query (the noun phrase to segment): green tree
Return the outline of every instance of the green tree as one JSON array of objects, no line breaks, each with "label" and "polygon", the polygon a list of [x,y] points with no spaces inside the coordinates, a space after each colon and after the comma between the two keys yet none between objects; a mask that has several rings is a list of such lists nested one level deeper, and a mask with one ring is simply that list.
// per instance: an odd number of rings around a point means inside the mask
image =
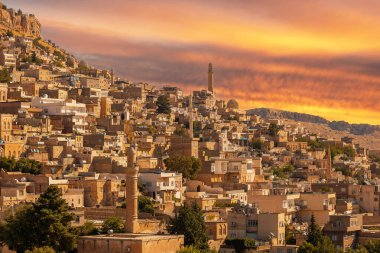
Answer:
[{"label": "green tree", "polygon": [[361,246],[360,244],[356,249],[349,249],[345,252],[348,253],[368,253],[368,252],[365,247]]},{"label": "green tree", "polygon": [[120,233],[124,232],[124,225],[123,220],[119,217],[108,217],[103,223],[102,227],[102,231],[103,233],[107,233],[109,230],[113,230],[114,233]]},{"label": "green tree", "polygon": [[37,60],[37,57],[35,52],[33,52],[31,58],[31,60],[34,64]]},{"label": "green tree", "polygon": [[315,252],[315,248],[311,243],[305,242],[301,244],[297,252],[298,253],[311,253]]},{"label": "green tree", "polygon": [[250,146],[251,146],[252,149],[257,150],[262,150],[263,146],[263,143],[259,140],[257,141],[253,141]]},{"label": "green tree", "polygon": [[182,136],[186,136],[187,132],[185,130],[182,126],[177,126],[174,132],[174,135],[184,137]]},{"label": "green tree", "polygon": [[371,240],[367,242],[364,246],[368,253],[379,253],[380,251],[380,241],[376,240]]},{"label": "green tree", "polygon": [[171,111],[169,101],[167,97],[168,96],[162,95],[160,96],[159,96],[156,103],[157,109],[157,113],[168,114],[170,114]]},{"label": "green tree", "polygon": [[286,244],[290,244],[294,245],[296,244],[296,240],[295,236],[296,232],[295,230],[290,228],[289,225],[286,225],[285,230],[285,238]]},{"label": "green tree", "polygon": [[13,172],[17,172],[30,173],[36,175],[41,173],[41,163],[37,161],[29,159],[23,158],[19,158],[21,159],[17,160],[13,157],[9,158],[5,157],[1,157],[3,158],[0,158],[0,168],[4,169],[6,171]]},{"label": "green tree", "polygon": [[138,207],[139,211],[147,213],[154,215],[155,211],[154,208],[154,204],[152,198],[145,196],[139,196],[138,199]]},{"label": "green tree", "polygon": [[316,246],[322,239],[323,235],[321,230],[319,226],[316,224],[314,215],[311,216],[310,224],[308,228],[307,238],[307,242],[313,244],[311,245]]},{"label": "green tree", "polygon": [[182,173],[183,178],[191,179],[195,179],[198,173],[201,169],[201,163],[199,159],[194,157],[182,156],[174,156],[164,160],[165,165],[168,170],[171,171],[175,171],[181,173]]},{"label": "green tree", "polygon": [[272,123],[270,123],[268,131],[268,134],[273,137],[275,137],[278,133],[279,131],[283,129],[283,126],[280,126],[276,124]]},{"label": "green tree", "polygon": [[316,248],[318,253],[336,253],[335,246],[329,238],[325,236],[323,236],[321,240],[317,245]]},{"label": "green tree", "polygon": [[0,240],[5,243],[13,250],[20,252],[24,252],[35,248],[46,247],[50,247],[59,252],[74,250],[76,243],[76,238],[70,222],[73,220],[73,215],[69,212],[69,208],[65,200],[62,199],[60,191],[56,186],[50,186],[33,205],[26,205],[17,210],[15,214],[10,215],[6,217],[5,222],[0,229],[1,233]]},{"label": "green tree", "polygon": [[272,170],[271,168],[273,175],[274,175],[280,178],[288,178],[291,173],[293,173],[294,169],[294,166],[292,164],[288,163],[281,167],[277,166],[272,167]]},{"label": "green tree", "polygon": [[3,83],[7,83],[11,82],[12,79],[9,71],[7,71],[9,70],[5,68],[1,70],[0,73],[0,82]]},{"label": "green tree", "polygon": [[331,240],[327,237],[323,235],[321,230],[319,226],[315,223],[315,219],[314,215],[312,215],[307,235],[307,240],[300,247],[298,251],[300,253],[335,253],[335,247]]},{"label": "green tree", "polygon": [[248,238],[237,238],[233,239],[226,239],[225,242],[226,245],[229,245],[234,247],[236,253],[243,253],[250,249],[255,249],[256,247],[256,241],[252,239]]},{"label": "green tree", "polygon": [[190,245],[191,246],[187,246],[180,250],[178,253],[202,253],[202,251]]},{"label": "green tree", "polygon": [[49,247],[43,247],[39,248],[34,248],[33,250],[29,250],[25,252],[27,253],[54,253],[56,252],[53,248]]},{"label": "green tree", "polygon": [[62,62],[66,61],[66,59],[65,55],[61,52],[57,50],[55,50],[53,54],[58,60],[59,61],[64,61]]},{"label": "green tree", "polygon": [[92,235],[97,235],[99,232],[94,223],[95,222],[87,221],[82,226],[78,228],[77,234],[81,236]]},{"label": "green tree", "polygon": [[198,249],[203,250],[207,250],[209,249],[205,223],[201,209],[196,205],[190,206],[186,204],[180,207],[174,218],[170,220],[170,223],[168,229],[171,234],[175,234],[184,235],[185,239],[185,246],[192,246]]},{"label": "green tree", "polygon": [[322,240],[315,245],[311,244],[312,243],[305,242],[299,246],[298,253],[336,253],[335,247],[334,245],[328,237],[323,236],[321,239]]},{"label": "green tree", "polygon": [[14,35],[12,31],[11,30],[7,30],[6,35],[8,37],[13,37]]}]

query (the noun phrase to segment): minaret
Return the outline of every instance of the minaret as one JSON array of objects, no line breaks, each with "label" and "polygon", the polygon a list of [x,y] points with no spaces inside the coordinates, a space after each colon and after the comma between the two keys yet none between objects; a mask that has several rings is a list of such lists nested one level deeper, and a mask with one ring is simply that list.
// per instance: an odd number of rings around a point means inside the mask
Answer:
[{"label": "minaret", "polygon": [[111,82],[111,85],[115,84],[114,83],[114,71],[112,67],[111,69],[111,74],[110,72],[111,77],[111,81],[110,79]]},{"label": "minaret", "polygon": [[128,162],[128,166],[126,174],[126,213],[125,232],[128,233],[134,233],[132,234],[138,233],[139,229],[138,216],[138,178],[139,168],[136,161],[136,151],[134,147],[131,147]]},{"label": "minaret", "polygon": [[212,63],[209,63],[208,74],[208,90],[209,92],[214,93],[214,83],[213,70]]},{"label": "minaret", "polygon": [[192,93],[190,94],[189,103],[189,132],[190,138],[193,138],[194,137],[193,128],[193,104]]},{"label": "minaret", "polygon": [[326,173],[327,179],[330,179],[332,175],[332,165],[331,152],[331,148],[329,144],[327,158],[328,165],[327,163],[327,168]]}]

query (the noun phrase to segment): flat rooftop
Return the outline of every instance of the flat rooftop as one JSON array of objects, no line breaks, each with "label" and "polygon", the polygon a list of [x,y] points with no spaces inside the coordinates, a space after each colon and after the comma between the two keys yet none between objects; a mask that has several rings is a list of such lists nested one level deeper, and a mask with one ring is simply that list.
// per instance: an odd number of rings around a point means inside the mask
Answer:
[{"label": "flat rooftop", "polygon": [[167,235],[147,234],[141,234],[121,233],[117,233],[113,234],[102,235],[86,236],[80,236],[79,239],[86,239],[107,240],[124,240],[143,241],[162,240],[177,239],[180,237],[185,237],[182,235]]}]

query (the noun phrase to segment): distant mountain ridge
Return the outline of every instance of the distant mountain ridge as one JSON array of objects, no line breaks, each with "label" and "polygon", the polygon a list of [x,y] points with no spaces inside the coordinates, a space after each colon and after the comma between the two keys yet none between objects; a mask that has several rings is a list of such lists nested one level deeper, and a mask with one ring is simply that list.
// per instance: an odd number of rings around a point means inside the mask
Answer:
[{"label": "distant mountain ridge", "polygon": [[247,110],[247,114],[252,115],[258,115],[266,119],[272,118],[287,119],[296,121],[312,123],[328,125],[332,130],[342,131],[346,131],[355,135],[364,135],[371,134],[375,132],[380,131],[380,126],[373,125],[367,124],[351,124],[347,122],[343,121],[329,121],[319,116],[302,113],[293,112],[275,109],[267,108],[254,108],[256,109]]}]

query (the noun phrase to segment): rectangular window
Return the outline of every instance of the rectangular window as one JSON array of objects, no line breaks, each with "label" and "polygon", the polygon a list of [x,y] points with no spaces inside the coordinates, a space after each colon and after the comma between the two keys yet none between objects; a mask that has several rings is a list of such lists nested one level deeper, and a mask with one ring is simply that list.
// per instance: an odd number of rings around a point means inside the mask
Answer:
[{"label": "rectangular window", "polygon": [[247,225],[249,227],[257,227],[258,223],[258,221],[256,220],[248,220]]}]

